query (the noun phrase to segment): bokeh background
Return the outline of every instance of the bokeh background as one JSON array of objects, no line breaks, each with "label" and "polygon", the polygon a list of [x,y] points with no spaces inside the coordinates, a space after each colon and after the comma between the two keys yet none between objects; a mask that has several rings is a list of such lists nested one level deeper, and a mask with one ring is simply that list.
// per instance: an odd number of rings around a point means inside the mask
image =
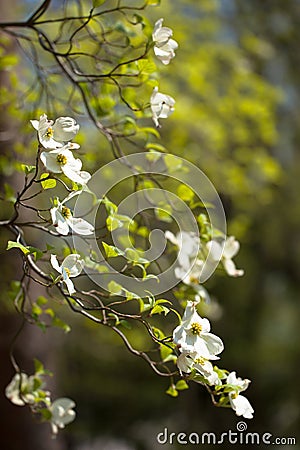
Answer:
[{"label": "bokeh background", "polygon": [[[236,263],[246,271],[241,280],[214,276],[206,285],[219,306],[210,313],[214,332],[222,337],[226,346],[220,366],[236,370],[240,376],[250,378],[252,382],[247,394],[255,410],[254,420],[247,421],[248,431],[296,438],[299,442],[292,448],[300,448],[300,346],[299,331],[300,309],[300,154],[299,150],[300,138],[300,52],[300,2],[296,0],[162,0],[160,7],[148,9],[146,15],[153,23],[162,16],[174,32],[174,36],[180,44],[176,57],[168,68],[161,67],[160,87],[162,92],[170,93],[176,100],[176,110],[171,119],[165,121],[161,131],[162,141],[170,151],[193,162],[207,174],[220,194],[226,211],[229,234],[235,235],[243,244]],[[154,450],[161,447],[156,441],[157,434],[167,427],[170,432],[221,432],[235,429],[239,420],[231,410],[214,408],[205,390],[196,384],[175,399],[166,396],[167,382],[155,376],[144,362],[128,354],[117,337],[82,318],[69,315],[62,307],[61,313],[73,327],[69,335],[51,329],[45,336],[40,330],[27,326],[18,345],[18,354],[25,369],[32,373],[32,354],[39,356],[56,375],[54,392],[74,398],[77,404],[77,418],[54,442],[50,437],[48,427],[36,424],[28,412],[12,405],[4,398],[4,389],[13,374],[8,355],[10,344],[21,320],[14,315],[6,293],[9,281],[18,268],[19,261],[6,255],[4,248],[9,235],[2,233],[0,329],[1,383],[0,402],[1,406],[0,435],[3,450]],[[13,181],[9,168],[9,151],[16,143],[9,110],[3,111],[1,119],[1,165],[3,181]],[[38,1],[1,3],[1,17],[16,20],[25,16]],[[81,133],[88,133],[89,142],[97,143],[100,137],[86,123]],[[111,160],[107,150],[97,153],[97,165]],[[1,80],[5,85],[7,66],[1,73]],[[89,158],[89,170],[95,170],[93,158]],[[177,443],[163,448],[182,448]]]}]

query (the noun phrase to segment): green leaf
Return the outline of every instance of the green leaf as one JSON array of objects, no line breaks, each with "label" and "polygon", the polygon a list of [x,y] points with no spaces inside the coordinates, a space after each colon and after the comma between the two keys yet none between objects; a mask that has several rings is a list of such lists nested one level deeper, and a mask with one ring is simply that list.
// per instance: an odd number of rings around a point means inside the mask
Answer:
[{"label": "green leaf", "polygon": [[45,420],[43,421],[47,421],[51,420],[52,414],[50,410],[46,408],[41,408],[43,409],[39,409],[39,413],[41,414],[43,419]]},{"label": "green leaf", "polygon": [[170,223],[173,221],[172,217],[170,213],[172,213],[172,209],[171,205],[169,205],[165,204],[163,209],[161,208],[155,208],[155,214],[157,218],[161,221],[165,222]]},{"label": "green leaf", "polygon": [[40,259],[43,255],[45,253],[39,249],[35,247],[29,246],[25,247],[29,250],[29,253],[33,255],[35,260],[36,260]]},{"label": "green leaf", "polygon": [[117,212],[118,207],[111,201],[106,197],[104,197],[100,202],[104,204],[107,211],[110,215],[116,212]]},{"label": "green leaf", "polygon": [[123,289],[121,285],[112,280],[112,281],[109,282],[107,288],[110,293],[110,295],[117,295],[121,294],[121,293]]},{"label": "green leaf", "polygon": [[112,257],[123,256],[124,254],[121,250],[114,246],[107,244],[104,242],[102,242],[102,243],[105,253],[107,257],[108,258]]},{"label": "green leaf", "polygon": [[177,192],[178,195],[182,200],[187,201],[192,201],[194,197],[194,193],[192,189],[185,185],[182,184],[178,187]]},{"label": "green leaf", "polygon": [[21,170],[27,175],[34,172],[36,168],[36,166],[34,165],[29,165],[21,164]]},{"label": "green leaf", "polygon": [[5,183],[4,186],[4,191],[5,199],[6,201],[14,203],[16,200],[15,192],[13,188],[7,183]]},{"label": "green leaf", "polygon": [[[137,61],[136,62],[140,73],[145,74],[149,74],[155,72],[156,70],[157,69],[155,64],[147,59],[141,59]],[[141,17],[140,15],[139,17]],[[142,17],[141,19],[143,19]],[[159,134],[158,135],[159,137]]]},{"label": "green leaf", "polygon": [[35,259],[36,260],[42,257],[43,256],[43,252],[39,249],[34,247],[28,246],[25,247],[25,246],[17,242],[13,241],[8,241],[7,247],[6,250],[9,250],[13,248],[19,248],[26,256],[32,253]]},{"label": "green leaf", "polygon": [[11,281],[8,293],[9,297],[11,300],[15,300],[16,298],[19,294],[22,289],[20,281],[16,280],[12,280],[14,281]]},{"label": "green leaf", "polygon": [[106,0],[93,0],[93,8],[96,8],[100,6],[106,2]]},{"label": "green leaf", "polygon": [[115,217],[113,216],[109,216],[106,220],[107,229],[111,232],[115,230],[116,229],[123,227],[123,222],[122,222]]},{"label": "green leaf", "polygon": [[42,306],[46,304],[47,304],[48,300],[48,299],[42,296],[39,296],[36,301],[36,303],[38,306]]},{"label": "green leaf", "polygon": [[157,305],[152,309],[150,314],[152,315],[157,314],[162,314],[162,313],[166,316],[170,311],[167,307],[159,305]]},{"label": "green leaf", "polygon": [[8,241],[7,247],[6,250],[9,250],[13,248],[18,248],[26,255],[30,254],[30,252],[27,247],[17,242],[13,241]]},{"label": "green leaf", "polygon": [[58,327],[58,328],[62,329],[65,333],[69,333],[71,331],[71,327],[61,319],[59,317],[55,316],[52,321],[52,326]]},{"label": "green leaf", "polygon": [[160,138],[160,134],[155,128],[151,127],[142,127],[137,131],[148,134],[153,135],[157,138]]},{"label": "green leaf", "polygon": [[51,178],[48,178],[49,174],[47,173],[45,173],[41,175],[41,179],[45,179],[45,181],[41,181],[41,185],[43,189],[51,189],[55,187],[56,187],[56,180]]},{"label": "green leaf", "polygon": [[164,155],[164,161],[167,168],[170,173],[177,170],[181,168],[183,163],[181,158],[171,154],[168,154]]},{"label": "green leaf", "polygon": [[165,362],[166,358],[168,358],[173,352],[172,348],[171,348],[167,346],[162,344],[160,347],[160,354],[163,362]]},{"label": "green leaf", "polygon": [[146,144],[145,148],[149,150],[149,155],[147,152],[146,157],[148,160],[150,156],[151,155],[155,155],[157,158],[158,159],[162,156],[161,152],[163,153],[167,151],[167,150],[163,145],[156,143],[151,142]]},{"label": "green leaf", "polygon": [[35,358],[34,361],[35,373],[38,374],[43,374],[45,373],[44,366],[42,363],[42,362]]},{"label": "green leaf", "polygon": [[142,226],[137,229],[136,234],[145,238],[147,238],[149,235],[149,231],[147,227],[146,226]]},{"label": "green leaf", "polygon": [[168,304],[172,304],[172,302],[168,300],[164,299],[159,299],[155,301],[155,306],[161,304],[167,303]]},{"label": "green leaf", "polygon": [[174,385],[171,385],[166,392],[166,394],[167,394],[173,397],[177,397],[178,396],[178,392]]},{"label": "green leaf", "polygon": [[53,319],[55,317],[55,313],[52,308],[48,308],[43,312],[48,315]]},{"label": "green leaf", "polygon": [[189,389],[189,387],[185,380],[179,380],[176,384],[175,386],[177,390],[184,390]]},{"label": "green leaf", "polygon": [[31,311],[32,315],[34,318],[38,318],[38,316],[40,316],[43,312],[43,311],[40,306],[38,306],[35,302],[32,306],[32,310]]}]

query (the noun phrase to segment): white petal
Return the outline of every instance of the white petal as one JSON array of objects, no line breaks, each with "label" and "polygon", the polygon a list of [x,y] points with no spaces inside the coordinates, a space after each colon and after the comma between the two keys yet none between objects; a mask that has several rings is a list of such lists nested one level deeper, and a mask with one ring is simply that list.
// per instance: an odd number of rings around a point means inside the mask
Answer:
[{"label": "white petal", "polygon": [[175,50],[178,48],[178,44],[175,40],[171,39],[169,39],[168,44],[170,48],[170,49]]},{"label": "white petal", "polygon": [[76,183],[83,185],[86,183],[85,175],[84,177],[81,177],[81,172],[78,172],[73,169],[68,165],[64,165],[63,167],[62,165],[62,171],[65,175],[68,178]]},{"label": "white petal", "polygon": [[65,398],[60,398],[55,400],[52,404],[50,409],[52,413],[51,423],[55,424],[60,428],[62,428],[67,424],[73,421],[75,417],[75,411],[71,410],[76,406],[75,404],[71,399]]},{"label": "white petal", "polygon": [[197,292],[201,299],[205,301],[206,303],[210,303],[211,301],[210,297],[207,291],[203,286],[199,285],[193,285],[194,290]]},{"label": "white petal", "polygon": [[80,184],[84,185],[88,183],[88,182],[91,178],[91,174],[89,172],[85,171],[80,171],[79,174],[81,178],[82,182]]},{"label": "white petal", "polygon": [[225,242],[223,254],[224,258],[229,259],[233,258],[238,252],[240,247],[240,245],[238,241],[236,240],[234,236],[230,236],[232,237],[227,238],[226,242]]},{"label": "white petal", "polygon": [[178,254],[177,258],[178,262],[183,269],[185,270],[186,274],[190,271],[191,267],[190,259],[188,253],[187,255],[184,249],[185,248],[181,248]]},{"label": "white petal", "polygon": [[167,239],[172,243],[178,246],[179,246],[179,244],[178,240],[173,233],[169,231],[165,231],[165,235],[166,239]]},{"label": "white petal", "polygon": [[206,245],[207,249],[209,250],[209,254],[208,257],[215,261],[220,261],[222,257],[222,247],[218,242],[214,241],[209,241]]},{"label": "white petal", "polygon": [[174,271],[175,275],[176,278],[182,280],[184,283],[189,284],[188,279],[189,281],[188,270],[189,269],[184,269],[181,265],[180,267],[176,267]]},{"label": "white petal", "polygon": [[35,130],[38,130],[39,126],[39,121],[37,120],[30,120],[30,121],[32,125]]},{"label": "white petal", "polygon": [[66,220],[62,214],[61,213],[58,207],[55,207],[50,210],[50,211],[53,224],[57,229],[57,230],[60,234],[67,235],[69,231],[69,226]]},{"label": "white petal", "polygon": [[236,413],[237,416],[242,416],[249,419],[253,418],[254,409],[252,407],[248,399],[242,395],[229,394],[229,399],[232,407]]},{"label": "white petal", "polygon": [[60,273],[62,273],[62,269],[57,260],[57,256],[52,254],[51,253],[50,260],[51,264],[54,269]]},{"label": "white petal", "polygon": [[61,173],[62,171],[62,167],[57,161],[57,153],[56,151],[54,152],[42,152],[40,156],[40,158],[42,162],[48,171],[55,173]]},{"label": "white petal", "polygon": [[232,372],[230,372],[227,377],[227,384],[236,385],[238,384],[238,381],[236,376],[236,372],[234,371]]},{"label": "white petal", "polygon": [[247,389],[251,381],[248,379],[243,379],[239,377],[236,377],[236,372],[231,372],[227,377],[227,384],[229,384],[238,387],[239,392],[243,391]]},{"label": "white petal", "polygon": [[89,235],[93,234],[94,230],[94,227],[89,223],[83,219],[81,218],[73,218],[69,219],[68,218],[68,222],[73,231],[78,234],[83,235]]},{"label": "white petal", "polygon": [[70,277],[74,277],[78,276],[81,272],[83,267],[83,262],[80,255],[78,254],[69,254],[64,260],[62,264],[62,268],[67,268],[70,272],[69,278]]},{"label": "white petal", "polygon": [[162,18],[156,21],[152,35],[153,40],[154,42],[165,41],[169,39],[172,35],[173,34],[171,29],[167,27],[162,27],[163,21],[164,19]]},{"label": "white petal", "polygon": [[74,287],[74,285],[70,278],[67,277],[64,281],[67,287],[68,291],[70,295],[74,294],[76,291]]},{"label": "white petal", "polygon": [[189,358],[189,353],[184,352],[182,353],[181,353],[177,359],[176,363],[178,368],[183,372],[188,373],[190,373],[193,365],[193,360],[190,356]]},{"label": "white petal", "polygon": [[82,166],[82,161],[78,158],[74,158],[74,156],[71,150],[69,150],[67,145],[65,146],[58,152],[67,158],[67,163],[64,165],[70,167],[75,171],[79,172],[81,170]]},{"label": "white petal", "polygon": [[186,307],[185,310],[182,321],[185,322],[185,321],[189,321],[196,311],[194,302],[190,301],[187,301]]},{"label": "white petal", "polygon": [[54,137],[56,140],[64,142],[65,141],[69,141],[73,139],[75,137],[79,130],[79,126],[73,118],[69,117],[59,117],[55,122],[53,126]]},{"label": "white petal", "polygon": [[165,59],[170,61],[171,57],[172,59],[172,54],[170,54],[170,51],[166,51],[166,50],[157,46],[154,47],[154,52],[156,56],[160,59]]},{"label": "white petal", "polygon": [[57,224],[55,225],[56,227],[57,232],[63,235],[68,235],[69,231],[69,225],[67,221],[62,215],[58,213],[57,216]]},{"label": "white petal", "polygon": [[62,205],[67,202],[74,197],[80,195],[82,192],[82,190],[78,190],[76,191],[72,191],[60,204]]},{"label": "white petal", "polygon": [[[9,384],[7,386],[5,390],[5,394],[8,399],[14,404],[18,406],[24,406],[25,404],[24,400],[20,398],[20,386],[22,391],[24,388],[28,383],[28,378],[26,374],[24,373],[20,373],[22,374],[16,373]],[[21,377],[21,384],[20,381],[20,375]]]},{"label": "white petal", "polygon": [[230,259],[224,259],[223,261],[223,265],[228,275],[231,276],[236,277],[245,275],[244,274],[244,270],[240,269],[236,269],[235,263]]},{"label": "white petal", "polygon": [[215,355],[213,356],[220,354],[224,349],[224,345],[221,339],[217,336],[211,333],[206,333],[201,335],[202,339],[204,339],[207,345],[208,350],[210,354],[211,355]]},{"label": "white petal", "polygon": [[65,149],[72,150],[76,150],[80,148],[80,145],[77,143],[71,142],[67,142],[69,143],[65,144],[63,148]]},{"label": "white petal", "polygon": [[39,140],[43,147],[47,149],[54,149],[58,147],[62,147],[63,144],[55,140],[51,134],[48,138],[47,133],[49,129],[53,132],[53,128],[52,127],[53,122],[52,120],[48,120],[46,114],[43,114],[40,118],[39,122],[38,131]]}]

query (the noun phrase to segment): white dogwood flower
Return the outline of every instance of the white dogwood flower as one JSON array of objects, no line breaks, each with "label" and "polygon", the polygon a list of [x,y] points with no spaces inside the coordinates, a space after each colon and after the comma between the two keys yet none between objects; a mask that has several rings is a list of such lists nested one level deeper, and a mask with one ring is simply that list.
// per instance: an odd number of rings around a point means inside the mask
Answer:
[{"label": "white dogwood flower", "polygon": [[62,275],[62,281],[66,284],[69,294],[71,295],[76,292],[74,285],[70,278],[77,277],[81,272],[83,268],[84,263],[79,254],[71,254],[66,257],[60,266],[58,262],[56,255],[51,254],[50,261],[53,268]]},{"label": "white dogwood flower", "polygon": [[191,352],[183,351],[177,359],[177,366],[181,371],[186,373],[190,373],[193,368],[201,375],[205,378],[210,385],[217,385],[221,384],[221,380],[219,378],[217,373],[213,369],[213,367],[209,360],[202,357],[197,354],[197,352]]},{"label": "white dogwood flower", "polygon": [[240,269],[236,269],[235,263],[231,259],[238,253],[240,246],[239,242],[233,236],[226,238],[223,251],[222,253],[222,245],[215,241],[210,241],[206,244],[209,251],[209,256],[212,260],[217,261],[221,261],[227,274],[234,277],[242,276],[244,274],[244,270]]},{"label": "white dogwood flower", "polygon": [[52,429],[53,434],[57,434],[59,428],[62,429],[68,424],[72,422],[75,418],[76,414],[73,408],[76,406],[74,401],[68,398],[59,398],[54,401],[49,409],[52,415],[50,421]]},{"label": "white dogwood flower", "polygon": [[56,173],[62,173],[68,178],[76,183],[84,185],[90,180],[91,176],[87,171],[81,171],[82,165],[82,161],[78,158],[74,158],[72,151],[70,149],[74,148],[78,144],[71,143],[67,143],[64,147],[46,152],[41,152],[40,158],[43,163],[45,167],[49,172]]},{"label": "white dogwood flower", "polygon": [[[46,149],[55,149],[59,147],[63,147],[65,143],[71,141],[75,137],[79,130],[79,126],[73,118],[69,117],[58,117],[53,124],[53,121],[48,119],[46,114],[41,115],[39,120],[32,120],[30,121],[34,129],[38,130],[38,136],[40,144]],[[76,144],[78,149],[80,147]]]},{"label": "white dogwood flower", "polygon": [[227,377],[227,384],[234,387],[232,392],[229,392],[229,400],[232,408],[235,412],[237,416],[242,416],[249,419],[253,418],[254,409],[252,407],[248,399],[244,396],[239,393],[246,390],[250,384],[250,380],[246,379],[237,378],[235,372],[231,372]]},{"label": "white dogwood flower", "polygon": [[23,406],[26,404],[30,404],[34,402],[34,396],[32,393],[34,390],[34,377],[32,376],[28,377],[26,373],[16,373],[8,385],[5,390],[5,394],[8,399],[14,404],[19,406]]},{"label": "white dogwood flower", "polygon": [[224,347],[222,340],[217,336],[211,333],[210,332],[210,323],[208,319],[200,317],[196,310],[195,302],[188,301],[182,320],[182,323],[173,330],[173,340],[180,348],[183,353],[185,351],[190,353],[195,352],[201,357],[210,360],[220,359],[216,356],[223,351]]},{"label": "white dogwood flower", "polygon": [[75,196],[80,194],[81,191],[74,191],[61,202],[56,198],[56,204],[50,211],[52,222],[58,232],[63,235],[68,235],[70,229],[74,232],[80,235],[91,235],[94,231],[94,227],[90,223],[85,220],[81,218],[77,218],[73,217],[71,210],[64,204],[69,200]]},{"label": "white dogwood flower", "polygon": [[234,392],[235,393],[229,393],[229,398],[232,409],[234,410],[237,416],[242,416],[245,418],[249,419],[253,418],[254,409],[252,407],[249,401],[245,396],[238,394]]},{"label": "white dogwood flower", "polygon": [[182,267],[175,267],[175,276],[179,279],[185,284],[192,287],[197,293],[206,303],[210,303],[210,297],[207,291],[200,283],[200,276],[202,272],[204,262],[200,259],[197,259],[191,269],[188,271]]},{"label": "white dogwood flower", "polygon": [[190,259],[195,257],[199,253],[200,243],[199,237],[195,233],[182,231],[177,233],[176,236],[170,231],[166,231],[165,236],[168,240],[179,248],[178,261],[179,265],[185,269],[189,269],[191,265],[190,263]]},{"label": "white dogwood flower", "polygon": [[199,284],[199,281],[203,265],[203,261],[199,258],[195,260],[195,258],[198,254],[201,245],[199,237],[195,233],[182,231],[175,235],[169,231],[165,231],[165,235],[167,239],[178,247],[179,251],[177,260],[180,266],[174,269],[176,278],[180,279],[184,283],[192,287],[202,299],[207,302],[211,301],[209,295],[205,288]]},{"label": "white dogwood flower", "polygon": [[152,36],[153,41],[155,44],[154,48],[154,52],[156,56],[163,64],[168,65],[171,59],[175,57],[175,51],[178,47],[178,43],[172,38],[173,32],[170,28],[162,26],[164,19],[160,18],[155,24]]},{"label": "white dogwood flower", "polygon": [[156,127],[160,127],[158,119],[167,118],[174,110],[175,100],[171,96],[163,94],[158,91],[158,87],[155,87],[151,96],[150,102],[152,113],[152,118],[156,126]]}]

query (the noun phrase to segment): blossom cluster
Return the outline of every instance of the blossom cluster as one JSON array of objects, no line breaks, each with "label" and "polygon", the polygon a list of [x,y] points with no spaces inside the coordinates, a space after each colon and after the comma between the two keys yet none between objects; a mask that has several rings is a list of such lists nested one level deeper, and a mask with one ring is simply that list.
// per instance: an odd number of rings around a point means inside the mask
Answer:
[{"label": "blossom cluster", "polygon": [[[175,236],[169,231],[165,231],[166,238],[179,249],[177,261],[180,266],[175,268],[175,276],[185,284],[193,288],[196,294],[193,301],[188,300],[181,324],[173,330],[173,341],[176,345],[179,353],[176,363],[181,373],[190,374],[191,379],[214,387],[217,393],[223,396],[238,416],[242,416],[249,419],[253,417],[254,410],[247,398],[239,393],[247,389],[250,381],[246,379],[237,378],[235,372],[222,371],[212,365],[211,361],[219,359],[219,354],[225,349],[221,338],[211,333],[211,326],[209,320],[200,316],[197,311],[197,304],[202,300],[209,301],[209,296],[199,280],[204,267],[212,261],[221,262],[226,273],[234,277],[243,275],[244,271],[236,268],[235,264],[232,259],[237,253],[239,249],[239,242],[232,236],[226,239],[222,246],[219,242],[210,240],[203,247],[199,237],[193,233],[181,232]],[[193,258],[194,264],[190,263]]]},{"label": "blossom cluster", "polygon": [[[238,378],[234,372],[223,375],[227,371],[219,371],[218,368],[213,366],[212,361],[219,359],[219,354],[225,349],[221,338],[210,332],[211,327],[208,319],[200,316],[197,312],[196,306],[197,302],[188,301],[181,323],[173,332],[173,341],[177,346],[179,353],[177,360],[177,365],[180,371],[188,374],[192,374],[191,379],[195,381],[214,386],[217,392],[225,398],[229,400],[229,404],[238,416],[242,416],[249,419],[253,417],[254,411],[248,399],[239,393],[247,389],[251,380]],[[226,391],[226,396],[223,395]]]},{"label": "blossom cluster", "polygon": [[[59,117],[54,122],[48,119],[46,114],[42,114],[39,120],[31,120],[32,126],[37,130],[39,143],[46,150],[41,153],[40,158],[46,169],[51,174],[63,174],[77,186],[77,190],[72,191],[65,199],[61,201],[57,198],[53,199],[53,206],[50,210],[50,216],[57,233],[66,236],[71,231],[76,234],[85,236],[93,234],[94,228],[91,224],[82,218],[77,218],[73,217],[71,210],[66,203],[83,192],[84,187],[91,177],[89,173],[81,170],[82,166],[82,162],[79,158],[75,158],[71,150],[76,150],[80,147],[79,144],[70,141],[77,135],[80,127],[72,117]],[[83,268],[83,259],[77,254],[69,254],[59,266],[56,255],[51,255],[50,260],[52,267],[61,274],[60,278],[66,286],[70,296],[76,292],[74,285],[70,278],[78,276],[81,272]],[[78,185],[82,187],[79,190]]]},{"label": "blossom cluster", "polygon": [[[168,65],[175,56],[175,51],[178,47],[177,42],[171,38],[174,32],[170,28],[162,26],[163,20],[161,17],[155,24],[152,36],[154,44],[154,52],[157,57],[164,65]],[[156,127],[160,127],[159,120],[157,119],[167,118],[174,110],[175,101],[173,97],[159,92],[157,85],[153,91],[150,102],[152,113],[152,117]]]},{"label": "blossom cluster", "polygon": [[59,429],[63,429],[66,425],[72,422],[75,418],[76,414],[73,408],[76,406],[73,400],[64,397],[62,398],[58,398],[51,403],[50,392],[43,389],[44,384],[43,377],[44,376],[39,373],[29,376],[25,373],[21,372],[15,374],[11,381],[8,385],[5,390],[6,397],[14,404],[18,406],[23,406],[27,405],[31,407],[33,411],[38,407],[41,412],[43,417],[49,421],[52,429],[52,433],[56,435]]},{"label": "blossom cluster", "polygon": [[[184,287],[193,291],[192,300],[187,297],[185,310],[181,322],[173,331],[173,341],[176,352],[176,363],[182,378],[193,380],[214,389],[214,394],[219,395],[223,406],[231,406],[238,416],[252,419],[254,410],[246,397],[242,393],[249,387],[250,380],[237,377],[235,372],[218,369],[212,362],[220,359],[219,355],[224,351],[224,345],[222,339],[211,332],[211,325],[208,319],[198,315],[197,307],[200,301],[210,302],[210,296],[201,283],[201,276],[206,267],[220,265],[227,275],[238,278],[244,274],[243,269],[237,269],[233,259],[238,253],[240,245],[234,236],[221,239],[204,239],[194,233],[182,231],[175,236],[171,231],[165,231],[165,237],[178,249],[177,266],[174,272],[177,279],[182,282]],[[80,127],[74,118],[62,116],[53,121],[49,119],[46,114],[42,114],[38,120],[31,120],[31,124],[37,132],[39,144],[39,157],[47,173],[40,181],[50,178],[62,181],[67,188],[69,194],[63,199],[54,196],[49,213],[48,225],[54,227],[52,233],[65,239],[72,233],[85,237],[93,235],[95,227],[82,217],[74,217],[69,203],[84,192],[91,177],[89,172],[82,170],[82,160],[75,156],[80,144],[71,141],[77,136]],[[6,388],[6,396],[15,404],[20,406],[29,405],[35,413],[43,411],[45,420],[49,420],[54,434],[75,418],[75,403],[67,398],[60,398],[52,402],[48,391],[43,390],[43,382],[41,373],[29,376],[19,370]],[[76,291],[72,278],[80,276],[88,258],[77,253],[70,253],[60,263],[57,255],[53,253],[50,257],[50,265],[59,274],[50,277],[50,286],[58,284],[61,292],[66,297],[75,295]],[[179,44],[172,38],[173,34],[171,29],[163,26],[163,19],[159,19],[155,24],[152,35],[153,47],[156,57],[166,66],[174,57]],[[175,101],[173,97],[160,92],[157,85],[153,90],[150,100],[152,119],[156,127],[160,127],[159,120],[167,118],[174,111]],[[123,221],[130,222],[127,217],[111,213],[110,232],[113,227],[123,226]],[[154,275],[147,274],[144,265],[150,263],[138,255],[137,261],[133,260],[136,266],[142,268],[145,278]],[[130,296],[126,299],[138,298],[134,293],[127,291]],[[168,312],[167,308],[158,304],[158,310]],[[119,294],[123,288],[115,283],[118,288],[115,293]],[[164,299],[156,302],[171,303]],[[30,252],[27,248],[23,246],[26,251]],[[119,250],[116,246],[111,248]],[[121,252],[117,255],[127,254]]]}]

